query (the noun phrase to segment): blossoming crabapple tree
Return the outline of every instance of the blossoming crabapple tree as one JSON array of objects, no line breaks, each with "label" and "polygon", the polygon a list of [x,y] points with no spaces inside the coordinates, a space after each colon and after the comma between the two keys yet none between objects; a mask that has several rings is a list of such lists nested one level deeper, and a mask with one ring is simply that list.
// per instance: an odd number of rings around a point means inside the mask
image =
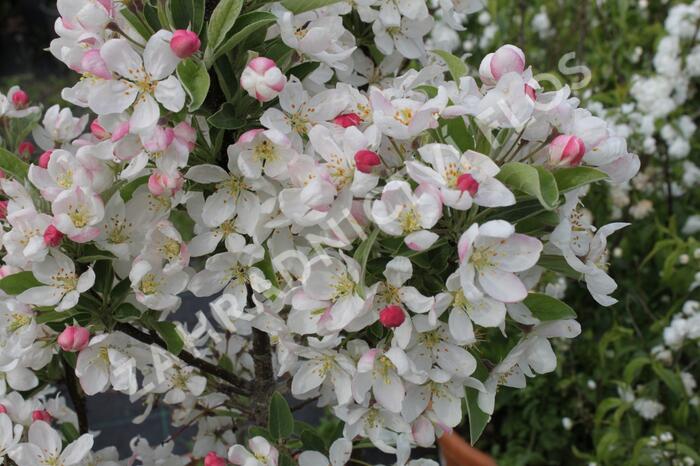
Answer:
[{"label": "blossoming crabapple tree", "polygon": [[[624,183],[638,171],[639,161],[599,118],[580,108],[568,88],[544,89],[527,66],[525,52],[510,44],[500,47],[472,71],[462,59],[431,47],[429,36],[437,16],[453,27],[481,6],[481,1],[442,1],[437,11],[424,1],[242,0],[162,0],[156,1],[60,0],[51,53],[82,77],[61,96],[80,112],[51,107],[38,126],[41,111],[19,87],[0,98],[4,148],[0,152],[2,200],[2,381],[0,453],[16,464],[120,464],[115,447],[95,451],[84,397],[111,390],[145,406],[141,422],[156,403],[170,405],[174,429],[197,428],[191,452],[175,455],[171,437],[152,447],[141,437],[132,440],[129,464],[186,464],[199,459],[206,465],[346,464],[357,442],[396,456],[396,464],[432,465],[431,459],[409,460],[412,446],[428,447],[467,417],[475,441],[491,415],[500,386],[524,387],[528,377],[554,370],[556,358],[548,339],[576,337],[580,331],[573,308],[539,291],[554,273],[580,278],[600,305],[610,305],[616,285],[606,268],[606,237],[626,225],[618,222],[595,229],[578,214],[581,192],[589,183]],[[293,421],[292,410],[310,403],[324,408],[334,417],[330,429]],[[207,299],[210,309],[198,313],[193,329],[184,324],[181,296],[186,292]],[[34,140],[44,151],[37,160],[24,161],[16,153],[33,125]],[[54,388],[65,383],[73,410]]]}]

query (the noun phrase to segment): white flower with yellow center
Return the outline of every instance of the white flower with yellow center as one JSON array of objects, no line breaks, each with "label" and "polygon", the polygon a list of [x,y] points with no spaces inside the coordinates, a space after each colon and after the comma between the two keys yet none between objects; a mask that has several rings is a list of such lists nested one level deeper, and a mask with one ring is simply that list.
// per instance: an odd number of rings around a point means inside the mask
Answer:
[{"label": "white flower with yellow center", "polygon": [[18,295],[18,300],[23,303],[39,306],[55,306],[56,311],[64,311],[72,308],[77,304],[81,293],[85,292],[93,286],[95,279],[95,275],[91,267],[78,276],[75,270],[75,265],[67,256],[57,250],[53,250],[51,254],[42,262],[33,264],[32,271],[36,279],[44,285],[30,288]]},{"label": "white flower with yellow center", "polygon": [[181,270],[176,270],[166,274],[161,262],[153,258],[149,258],[145,257],[137,257],[132,265],[129,276],[136,300],[151,309],[165,311],[176,309],[180,305],[181,299],[178,295],[186,289],[189,278],[188,274]]},{"label": "white flower with yellow center", "polygon": [[463,295],[470,300],[480,299],[485,293],[495,300],[510,303],[522,301],[527,295],[527,289],[516,273],[526,271],[535,265],[539,259],[542,248],[542,244],[538,239],[515,232],[514,226],[503,220],[493,220],[480,225],[474,224],[461,235],[458,245],[460,284],[461,282]]},{"label": "white flower with yellow center", "polygon": [[409,183],[402,180],[392,180],[385,186],[380,199],[373,202],[371,212],[373,220],[382,231],[393,236],[405,236],[404,242],[412,250],[420,251],[428,248],[438,239],[438,235],[430,230],[442,216],[442,203],[437,190],[429,185],[421,185],[413,192]]},{"label": "white flower with yellow center", "polygon": [[51,206],[55,221],[55,225],[58,230],[69,237],[73,242],[84,243],[92,240],[99,236],[101,229],[97,226],[104,216],[104,205],[100,196],[79,186],[75,186],[72,190],[63,191],[56,197]]},{"label": "white flower with yellow center", "polygon": [[136,133],[155,126],[160,116],[159,102],[168,110],[175,112],[181,110],[185,102],[185,93],[178,79],[173,74],[180,60],[170,49],[171,32],[162,30],[152,36],[148,41],[143,52],[143,58],[126,39],[109,39],[100,50],[100,54],[110,72],[118,75],[117,79],[104,80],[97,85],[89,97],[89,107],[99,115],[121,113],[133,105],[133,112],[130,119],[130,129]]},{"label": "white flower with yellow center", "polygon": [[63,449],[61,436],[46,422],[40,420],[32,422],[28,432],[28,442],[20,444],[8,453],[10,457],[16,464],[26,465],[59,466],[78,466],[88,454],[93,444],[93,436],[89,434],[84,434]]},{"label": "white flower with yellow center", "polygon": [[135,393],[137,388],[135,366],[136,362],[127,352],[126,345],[127,337],[119,333],[112,334],[100,334],[91,339],[89,345],[78,354],[75,371],[81,386],[87,395],[92,395],[106,391],[111,385],[114,390],[129,394]]}]

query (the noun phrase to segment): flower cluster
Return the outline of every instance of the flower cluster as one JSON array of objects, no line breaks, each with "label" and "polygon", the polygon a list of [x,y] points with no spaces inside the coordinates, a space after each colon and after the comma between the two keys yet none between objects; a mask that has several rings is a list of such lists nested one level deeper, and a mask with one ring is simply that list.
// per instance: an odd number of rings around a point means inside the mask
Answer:
[{"label": "flower cluster", "polygon": [[[241,2],[222,0],[210,15],[204,52],[194,17],[190,28],[178,29],[165,1],[157,25],[134,3],[127,9],[112,1],[58,0],[57,35],[50,52],[83,78],[62,93],[63,99],[96,115],[75,117],[68,108],[50,107],[33,137],[44,152],[34,164],[15,163],[0,185],[6,199],[2,238],[2,371],[10,388],[23,391],[39,386],[38,370],[59,362],[87,396],[113,389],[143,402],[147,414],[158,401],[171,406],[173,426],[198,426],[191,455],[209,464],[274,465],[298,453],[299,465],[342,464],[352,455],[352,442],[365,438],[383,452],[397,455],[397,464],[432,465],[432,460],[409,461],[411,446],[428,446],[462,421],[464,397],[472,395],[481,410],[491,415],[499,386],[524,388],[527,378],[554,370],[557,360],[549,339],[577,337],[581,329],[570,306],[543,293],[546,268],[582,277],[595,301],[610,306],[616,285],[606,269],[607,237],[627,224],[614,223],[595,229],[580,211],[585,186],[604,180],[623,184],[639,170],[639,160],[601,119],[580,107],[568,88],[544,92],[520,48],[506,44],[484,58],[474,76],[460,59],[442,51],[428,52],[424,41],[434,22],[424,0],[333,2],[309,12],[282,1],[248,12]],[[83,420],[68,419],[83,434],[62,445],[47,416],[25,423],[11,414],[1,418],[5,452],[17,463],[112,464],[114,452],[90,453],[92,439]],[[274,424],[261,436],[246,436],[246,425],[279,415],[285,402],[273,389],[287,386],[292,397],[326,407],[344,426],[327,451],[275,442],[294,433]],[[132,440],[133,460],[145,464],[186,464],[169,443],[153,447],[140,438]],[[209,300],[211,308],[190,331],[176,317],[185,291]],[[463,15],[478,10],[482,2],[442,2],[442,15],[454,28]],[[27,102],[13,92],[6,114],[21,117]]]}]

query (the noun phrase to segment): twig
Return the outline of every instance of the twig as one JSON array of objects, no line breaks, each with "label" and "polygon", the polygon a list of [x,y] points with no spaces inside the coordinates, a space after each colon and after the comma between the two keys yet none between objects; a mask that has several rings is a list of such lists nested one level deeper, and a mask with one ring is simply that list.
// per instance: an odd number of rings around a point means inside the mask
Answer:
[{"label": "twig", "polygon": [[66,378],[65,378],[68,391],[70,397],[77,414],[79,431],[82,435],[88,432],[88,420],[85,399],[81,392],[73,369],[64,356],[62,359]]},{"label": "twig", "polygon": [[[238,394],[247,396],[251,394],[251,388],[249,382],[231,373],[223,368],[198,358],[190,353],[183,350],[176,356],[187,364],[197,368],[206,373],[217,377],[229,383],[231,391]],[[120,331],[137,340],[147,344],[154,344],[162,348],[167,350],[167,345],[161,338],[156,335],[146,333],[135,327],[126,323],[116,323],[115,330]]]},{"label": "twig", "polygon": [[255,391],[254,396],[255,418],[257,425],[263,425],[267,422],[270,392],[273,387],[274,377],[272,367],[270,339],[267,333],[255,328],[253,330],[253,354],[255,373]]}]

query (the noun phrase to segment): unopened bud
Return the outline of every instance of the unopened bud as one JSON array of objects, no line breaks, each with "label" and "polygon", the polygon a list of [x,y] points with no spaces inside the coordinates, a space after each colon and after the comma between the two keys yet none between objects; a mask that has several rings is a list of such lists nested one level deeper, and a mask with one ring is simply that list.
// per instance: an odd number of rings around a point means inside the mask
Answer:
[{"label": "unopened bud", "polygon": [[188,58],[199,50],[201,45],[201,42],[197,34],[193,31],[180,29],[173,32],[172,38],[170,42],[170,48],[176,56],[182,59]]}]

